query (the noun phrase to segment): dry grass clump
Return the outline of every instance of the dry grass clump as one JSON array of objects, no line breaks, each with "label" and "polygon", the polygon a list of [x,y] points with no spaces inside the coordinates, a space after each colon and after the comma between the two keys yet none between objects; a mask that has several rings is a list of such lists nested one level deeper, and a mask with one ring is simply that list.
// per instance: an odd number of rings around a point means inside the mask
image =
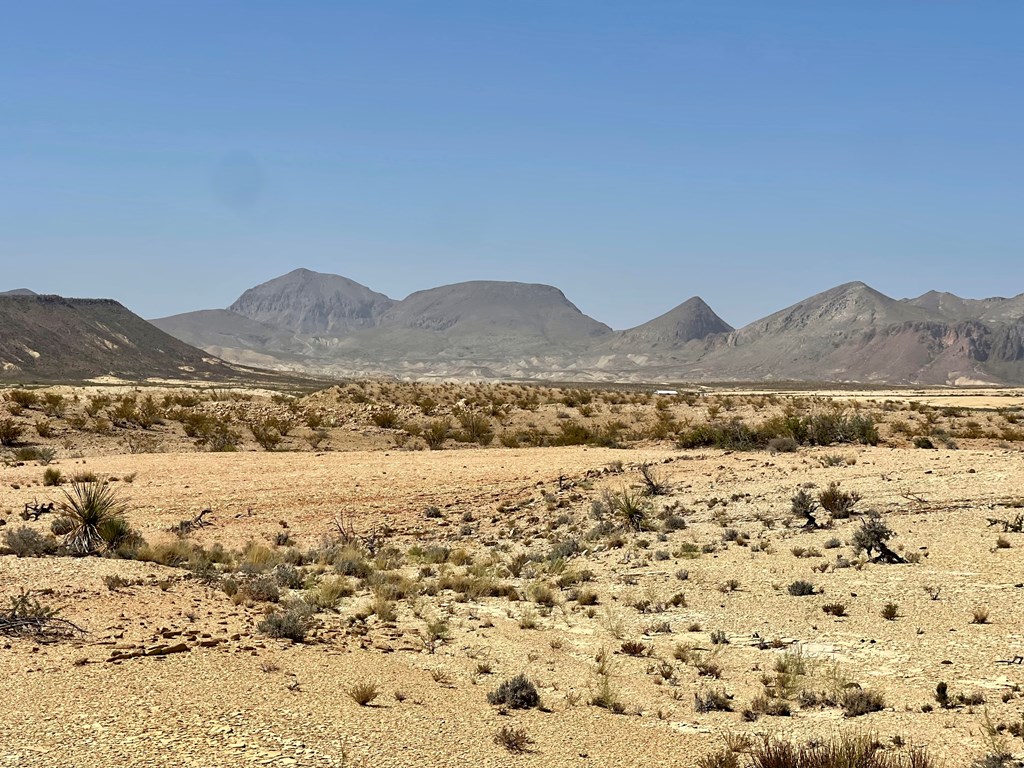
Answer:
[{"label": "dry grass clump", "polygon": [[778,737],[766,737],[755,745],[737,744],[703,758],[697,763],[700,768],[936,768],[937,764],[923,748],[911,748],[900,751],[887,750],[875,737],[843,734],[826,740],[809,741],[801,743]]},{"label": "dry grass clump", "polygon": [[312,612],[306,604],[300,601],[295,601],[282,609],[268,613],[257,625],[258,631],[272,638],[292,640],[296,642],[304,642],[308,633],[312,628],[313,623]]},{"label": "dry grass clump", "polygon": [[518,728],[506,725],[500,728],[496,733],[494,737],[494,742],[508,751],[514,754],[522,754],[530,751],[530,746],[535,743],[523,728]]},{"label": "dry grass clump", "polygon": [[348,696],[360,706],[368,706],[376,699],[379,694],[379,690],[376,684],[371,682],[361,682],[350,687],[346,692]]}]

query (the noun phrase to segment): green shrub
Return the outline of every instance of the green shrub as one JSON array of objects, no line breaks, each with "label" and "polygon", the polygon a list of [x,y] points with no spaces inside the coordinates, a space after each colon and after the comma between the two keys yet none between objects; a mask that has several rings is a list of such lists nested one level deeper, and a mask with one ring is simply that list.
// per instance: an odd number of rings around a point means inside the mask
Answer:
[{"label": "green shrub", "polygon": [[5,446],[12,446],[16,445],[24,430],[23,426],[10,417],[5,417],[0,420],[0,445]]},{"label": "green shrub", "polygon": [[64,478],[60,470],[55,468],[47,468],[43,474],[43,485],[48,487],[59,486],[64,482]]},{"label": "green shrub", "polygon": [[112,487],[97,479],[93,481],[74,480],[70,491],[64,490],[64,497],[59,503],[59,508],[68,525],[63,544],[72,554],[81,555],[95,554],[106,549],[115,549],[131,531],[123,519],[127,506]]},{"label": "green shrub", "polygon": [[422,436],[429,449],[434,450],[440,450],[450,435],[451,431],[451,423],[448,418],[432,420],[425,429]]}]

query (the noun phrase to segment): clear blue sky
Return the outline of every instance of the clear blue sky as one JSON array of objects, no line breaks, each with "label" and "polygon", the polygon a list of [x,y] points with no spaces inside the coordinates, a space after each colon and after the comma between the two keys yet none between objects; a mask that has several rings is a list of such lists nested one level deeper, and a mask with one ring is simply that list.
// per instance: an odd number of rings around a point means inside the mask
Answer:
[{"label": "clear blue sky", "polygon": [[146,317],[227,305],[245,288],[300,266],[342,274],[398,299],[419,288],[470,279],[503,279],[556,284],[584,311],[618,328],[641,323],[697,293],[736,326],[838,283],[858,279],[899,298],[937,288],[975,297],[1024,292],[1024,3],[938,0],[670,0],[514,0],[325,2],[33,1],[5,5],[0,40],[0,285],[68,295],[113,296]]}]

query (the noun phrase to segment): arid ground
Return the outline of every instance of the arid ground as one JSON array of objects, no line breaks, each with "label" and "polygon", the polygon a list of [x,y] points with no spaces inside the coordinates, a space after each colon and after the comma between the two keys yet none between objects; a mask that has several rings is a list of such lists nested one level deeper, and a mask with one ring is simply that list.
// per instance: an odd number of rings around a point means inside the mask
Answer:
[{"label": "arid ground", "polygon": [[[1024,434],[1024,392],[1004,390],[830,393],[712,392],[655,398],[646,392],[365,382],[316,393],[292,394],[113,385],[1,393],[10,438],[0,479],[0,701],[0,766],[711,766],[746,765],[765,738],[796,744],[865,735],[896,761],[925,746],[935,765],[956,766],[1024,753],[1024,665],[1012,661],[1024,655]],[[68,555],[60,503],[85,486],[107,483],[135,534],[80,558]],[[825,415],[840,422],[835,441],[821,438]],[[500,701],[499,687],[521,674],[512,697]],[[773,419],[772,436],[743,432]]]}]

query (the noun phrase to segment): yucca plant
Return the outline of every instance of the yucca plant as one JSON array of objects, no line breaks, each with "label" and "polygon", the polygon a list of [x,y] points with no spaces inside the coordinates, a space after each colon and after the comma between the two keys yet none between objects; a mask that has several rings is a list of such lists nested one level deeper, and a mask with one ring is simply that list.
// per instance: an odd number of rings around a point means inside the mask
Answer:
[{"label": "yucca plant", "polygon": [[119,546],[132,533],[124,518],[127,506],[114,489],[99,479],[94,481],[74,481],[70,490],[64,489],[64,499],[58,503],[64,520],[64,546],[73,555],[90,555]]},{"label": "yucca plant", "polygon": [[647,500],[640,493],[624,488],[616,493],[605,491],[604,502],[611,511],[621,522],[634,531],[641,532],[649,529],[648,515],[649,507]]}]

